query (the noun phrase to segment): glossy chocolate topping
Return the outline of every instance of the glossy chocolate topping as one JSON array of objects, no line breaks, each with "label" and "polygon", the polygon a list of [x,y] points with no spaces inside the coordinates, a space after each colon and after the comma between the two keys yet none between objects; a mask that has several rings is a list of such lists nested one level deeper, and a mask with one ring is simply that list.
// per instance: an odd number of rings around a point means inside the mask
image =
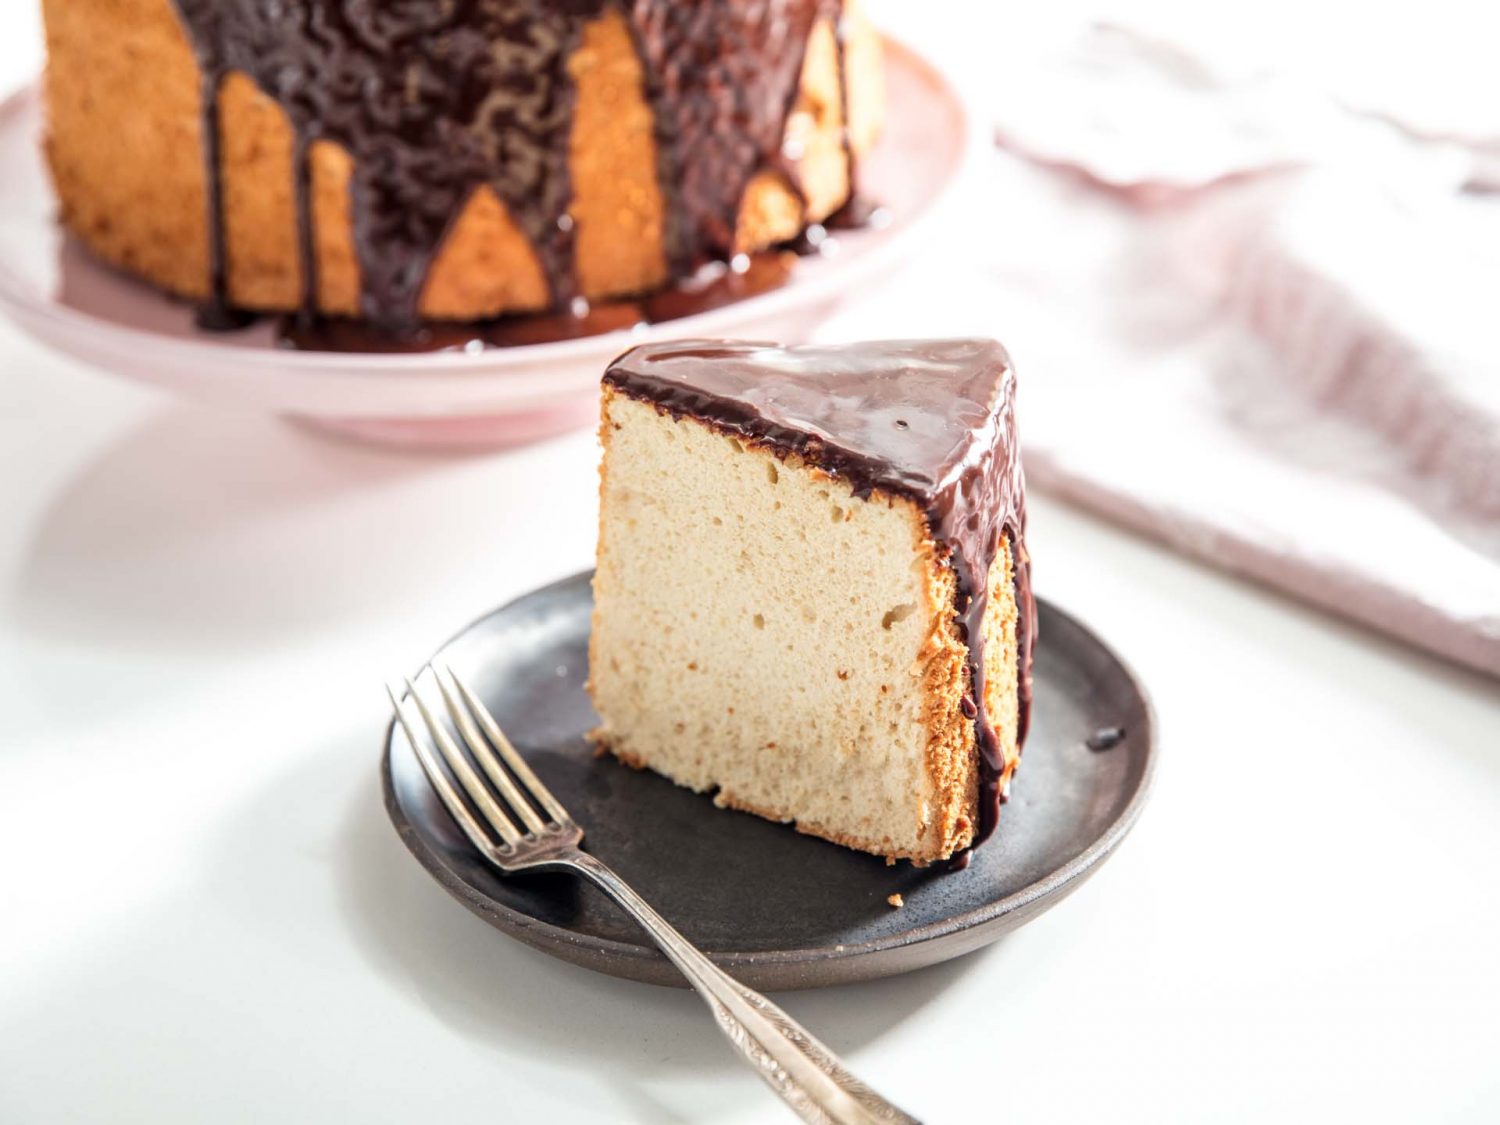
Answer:
[{"label": "glossy chocolate topping", "polygon": [[816,19],[829,13],[829,0],[708,0],[635,0],[626,4],[646,73],[646,93],[654,115],[660,181],[667,190],[667,254],[676,269],[685,268],[704,256],[730,254],[740,200],[753,175],[763,167],[781,168],[785,126],[797,93],[807,42]]},{"label": "glossy chocolate topping", "polygon": [[975,703],[986,698],[983,619],[988,602],[989,571],[1004,538],[1010,545],[1018,613],[1019,696],[1018,746],[1029,728],[1032,654],[1036,619],[1025,539],[1024,485],[1014,419],[1014,373],[1003,347],[990,339],[871,342],[846,346],[785,348],[767,344],[693,340],[639,347],[618,358],[605,373],[604,383],[669,413],[699,419],[724,432],[771,447],[780,455],[795,455],[848,482],[858,497],[880,491],[911,499],[925,511],[933,538],[946,550],[957,581],[958,626],[969,652],[970,694],[963,702],[964,715],[974,719],[981,778],[976,845],[992,834],[1010,771],[989,712]]},{"label": "glossy chocolate topping", "polygon": [[654,115],[660,180],[667,205],[667,251],[677,273],[730,250],[741,195],[761,168],[781,168],[786,121],[796,96],[808,37],[818,19],[837,18],[840,0],[187,0],[175,0],[204,76],[203,146],[207,163],[213,305],[204,320],[225,322],[227,269],[217,95],[229,72],[244,72],[285,111],[296,136],[295,191],[305,314],[317,310],[316,245],[307,157],[316,140],[335,141],[352,155],[351,211],[364,318],[392,329],[415,325],[424,282],[445,236],[476,188],[490,186],[530,241],[551,289],[555,309],[576,295],[569,154],[575,93],[566,67],[585,24],[613,6],[623,12],[646,70],[645,93]]}]

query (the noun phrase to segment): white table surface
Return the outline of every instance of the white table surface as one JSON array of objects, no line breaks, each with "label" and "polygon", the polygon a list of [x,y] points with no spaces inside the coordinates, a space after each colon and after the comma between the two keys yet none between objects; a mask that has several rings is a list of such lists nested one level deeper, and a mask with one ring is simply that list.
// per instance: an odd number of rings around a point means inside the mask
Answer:
[{"label": "white table surface", "polygon": [[[512,943],[457,906],[403,850],[380,809],[376,768],[386,711],[379,685],[484,609],[591,563],[595,480],[593,438],[582,434],[500,456],[403,457],[317,439],[276,420],[206,413],[79,368],[0,328],[0,1122],[282,1122],[486,1120],[779,1122],[782,1111],[725,1048],[692,995],[598,977]],[[784,997],[784,1004],[892,1098],[930,1121],[1500,1120],[1500,696],[1495,685],[1185,561],[1037,496],[1031,537],[1040,590],[1090,621],[1132,661],[1155,695],[1165,745],[1154,800],[1118,855],[1070,900],[987,951],[897,980]],[[13,83],[37,65],[34,16],[8,11],[0,19],[0,80]]]}]

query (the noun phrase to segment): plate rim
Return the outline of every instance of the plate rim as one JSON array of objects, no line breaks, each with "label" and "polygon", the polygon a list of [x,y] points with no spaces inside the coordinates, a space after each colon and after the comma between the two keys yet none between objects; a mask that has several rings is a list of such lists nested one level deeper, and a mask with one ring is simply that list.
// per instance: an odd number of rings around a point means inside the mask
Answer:
[{"label": "plate rim", "polygon": [[[33,294],[17,272],[0,257],[0,311],[52,348],[56,333],[81,332],[93,337],[90,350],[111,352],[148,347],[161,352],[161,362],[177,367],[237,365],[245,369],[305,369],[309,376],[346,378],[353,382],[414,374],[476,380],[517,373],[535,364],[562,364],[584,360],[617,345],[621,351],[652,336],[623,329],[588,337],[481,352],[387,353],[289,352],[280,349],[172,336],[104,319]],[[981,129],[982,115],[976,112],[964,89],[915,46],[881,29],[882,45],[940,90],[945,104],[958,116],[963,141],[953,170],[920,211],[846,271],[833,270],[800,284],[796,283],[728,305],[752,318],[774,317],[847,291],[859,278],[877,275],[941,217],[956,191],[967,181],[988,143]],[[27,81],[0,100],[0,125],[44,100],[40,76]],[[716,335],[697,327],[705,321],[711,325],[722,309],[713,309],[669,322],[671,336]],[[119,273],[107,263],[94,259],[101,269]],[[33,325],[47,325],[45,336]],[[497,350],[505,361],[497,363]]]},{"label": "plate rim", "polygon": [[[895,954],[902,950],[968,934],[979,937],[1010,919],[1027,920],[1027,909],[1045,901],[1059,901],[1085,882],[1134,828],[1152,792],[1160,755],[1159,721],[1153,701],[1137,673],[1116,648],[1069,611],[1038,594],[1038,606],[1088,637],[1115,665],[1141,701],[1145,713],[1146,738],[1139,780],[1120,812],[1083,851],[1038,880],[1010,894],[962,913],[879,938],[832,947],[816,946],[766,951],[703,951],[727,971],[833,964]],[[558,958],[593,969],[598,966],[562,955],[564,946],[623,965],[660,967],[677,976],[676,984],[687,984],[653,944],[636,944],[585,934],[535,918],[485,895],[451,869],[421,835],[396,798],[391,761],[397,721],[392,717],[386,725],[380,765],[383,806],[404,846],[443,888],[481,917],[502,916],[507,922],[501,932]],[[478,616],[442,643],[433,653],[433,660],[484,621],[523,600],[592,579],[592,568],[531,589]],[[898,968],[867,974],[871,978],[909,971]],[[819,981],[813,987],[842,982]],[[628,979],[651,980],[633,973]],[[800,987],[795,984],[780,984],[779,988]]]}]

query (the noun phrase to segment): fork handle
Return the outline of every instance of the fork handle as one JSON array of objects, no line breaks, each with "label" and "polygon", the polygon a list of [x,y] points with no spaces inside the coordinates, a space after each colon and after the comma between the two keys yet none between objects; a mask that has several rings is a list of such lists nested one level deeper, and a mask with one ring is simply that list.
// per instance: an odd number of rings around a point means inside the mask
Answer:
[{"label": "fork handle", "polygon": [[737,982],[693,946],[608,866],[590,854],[580,851],[562,862],[591,880],[628,912],[644,928],[709,1005],[722,1032],[760,1076],[804,1121],[821,1125],[920,1125],[919,1121],[892,1104],[849,1072],[832,1052],[763,995]]}]

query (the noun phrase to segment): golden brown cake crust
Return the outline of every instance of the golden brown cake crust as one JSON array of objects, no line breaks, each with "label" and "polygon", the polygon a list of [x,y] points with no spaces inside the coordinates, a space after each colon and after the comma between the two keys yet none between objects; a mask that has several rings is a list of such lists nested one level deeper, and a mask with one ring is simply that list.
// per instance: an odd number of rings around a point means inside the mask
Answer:
[{"label": "golden brown cake crust", "polygon": [[[64,224],[101,258],[179,295],[198,301],[210,297],[210,257],[201,130],[201,77],[171,0],[43,0],[48,45],[46,146]],[[612,10],[588,24],[568,64],[577,99],[570,147],[576,270],[584,297],[603,298],[641,292],[664,283],[663,214],[650,112],[641,91],[641,67],[622,16]],[[302,294],[292,182],[294,138],[282,109],[240,74],[219,91],[229,299],[233,305],[266,311],[297,309]],[[470,198],[432,266],[419,309],[429,319],[469,320],[546,308],[549,290],[536,255],[497,197],[486,187]],[[843,115],[831,28],[824,24],[813,35],[788,132],[801,138],[807,154],[797,166],[811,220],[823,218],[845,200],[849,189],[841,148]],[[358,313],[360,281],[348,206],[349,156],[332,143],[317,142],[310,156],[320,312],[347,315]],[[757,175],[742,201],[736,245],[755,250],[796,235],[802,223],[801,205],[778,175]],[[860,98],[851,117],[853,147],[867,148],[879,127],[879,93],[877,36],[855,11],[849,21],[850,97]]]},{"label": "golden brown cake crust", "polygon": [[[977,826],[978,754],[973,722],[962,715],[961,702],[969,692],[968,649],[959,636],[956,610],[957,582],[951,568],[930,562],[925,570],[929,612],[936,625],[921,654],[926,705],[923,720],[927,733],[926,766],[934,797],[930,813],[927,850],[920,856],[908,857],[921,864],[950,856],[971,843]],[[919,546],[930,559],[935,550],[924,520],[919,524],[923,541]]]}]

